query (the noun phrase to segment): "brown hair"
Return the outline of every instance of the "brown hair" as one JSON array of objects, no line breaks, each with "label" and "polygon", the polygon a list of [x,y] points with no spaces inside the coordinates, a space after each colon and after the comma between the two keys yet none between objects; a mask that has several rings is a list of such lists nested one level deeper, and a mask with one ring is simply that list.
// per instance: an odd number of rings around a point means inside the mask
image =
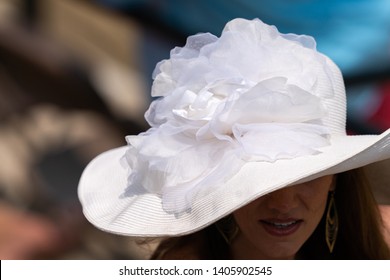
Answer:
[{"label": "brown hair", "polygon": [[[364,259],[369,260],[390,259],[390,250],[385,241],[383,235],[383,224],[377,204],[372,193],[371,188],[361,168],[337,174],[335,201],[339,217],[339,228],[336,242],[333,253],[330,254],[325,241],[325,234],[326,212],[323,216],[322,219],[314,232],[301,248],[297,254],[297,259]],[[214,224],[204,229],[187,236],[169,238],[161,242],[152,256],[152,259],[226,259],[230,258],[229,247],[218,231],[216,225]]]},{"label": "brown hair", "polygon": [[383,224],[377,204],[362,168],[341,173],[337,175],[337,181],[335,197],[335,201],[338,212],[339,220],[339,229],[334,252],[330,254],[325,242],[325,225],[326,219],[325,214],[315,231],[298,253],[298,257],[304,259],[365,259],[369,260],[382,259],[390,259],[390,251],[383,237]]}]

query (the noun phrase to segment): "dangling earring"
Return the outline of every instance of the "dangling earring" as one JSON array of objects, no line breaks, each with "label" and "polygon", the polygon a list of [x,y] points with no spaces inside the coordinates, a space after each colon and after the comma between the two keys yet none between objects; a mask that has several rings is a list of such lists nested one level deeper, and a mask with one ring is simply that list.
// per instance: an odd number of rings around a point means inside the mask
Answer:
[{"label": "dangling earring", "polygon": [[233,215],[229,215],[215,223],[215,225],[217,229],[225,241],[229,246],[232,242],[238,234],[239,232],[239,228],[234,219]]},{"label": "dangling earring", "polygon": [[329,249],[330,253],[332,253],[334,248],[337,236],[338,230],[338,217],[334,196],[334,191],[330,191],[330,197],[327,210],[326,221],[325,236],[327,245]]}]

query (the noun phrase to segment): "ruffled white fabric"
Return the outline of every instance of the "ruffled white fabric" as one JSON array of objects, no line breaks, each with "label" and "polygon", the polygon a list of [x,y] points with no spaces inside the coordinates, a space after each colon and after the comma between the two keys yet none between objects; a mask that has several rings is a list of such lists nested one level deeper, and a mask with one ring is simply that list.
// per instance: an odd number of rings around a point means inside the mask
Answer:
[{"label": "ruffled white fabric", "polygon": [[328,113],[321,100],[332,97],[333,90],[318,90],[317,79],[319,72],[329,80],[326,84],[332,86],[331,76],[326,73],[325,58],[315,50],[315,41],[312,37],[280,34],[275,27],[266,25],[259,20],[236,19],[228,23],[220,38],[210,34],[200,34],[189,37],[184,47],[172,49],[170,60],[161,61],[155,69],[152,96],[160,98],[152,102],[145,116],[151,127],[148,131],[137,136],[127,136],[129,147],[124,159],[129,168],[128,188],[141,187],[146,191],[161,196],[164,210],[169,213],[179,214],[190,210],[193,202],[198,196],[206,196],[236,174],[247,161],[265,161],[270,163],[280,160],[319,153],[319,148],[329,145],[329,132],[322,122]]}]

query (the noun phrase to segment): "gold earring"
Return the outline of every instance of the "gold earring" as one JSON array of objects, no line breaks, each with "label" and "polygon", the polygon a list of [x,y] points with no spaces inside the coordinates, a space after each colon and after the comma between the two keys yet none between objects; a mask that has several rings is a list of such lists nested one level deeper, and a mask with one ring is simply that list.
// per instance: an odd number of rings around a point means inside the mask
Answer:
[{"label": "gold earring", "polygon": [[225,241],[228,245],[231,245],[232,241],[235,239],[239,232],[239,228],[234,219],[233,215],[229,215],[217,222],[216,223],[215,225],[217,229]]},{"label": "gold earring", "polygon": [[327,211],[326,220],[325,236],[327,245],[329,249],[330,253],[332,253],[335,245],[338,231],[338,217],[334,196],[334,191],[330,191],[330,197]]}]

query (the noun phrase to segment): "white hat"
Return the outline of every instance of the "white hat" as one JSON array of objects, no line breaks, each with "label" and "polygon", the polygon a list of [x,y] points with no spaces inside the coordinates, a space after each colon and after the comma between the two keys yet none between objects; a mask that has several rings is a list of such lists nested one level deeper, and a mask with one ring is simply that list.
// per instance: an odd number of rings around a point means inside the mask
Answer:
[{"label": "white hat", "polygon": [[347,136],[345,131],[346,111],[345,91],[342,76],[337,66],[327,57],[316,51],[314,38],[292,34],[280,34],[274,26],[269,26],[258,20],[235,19],[227,24],[219,38],[209,33],[190,36],[184,47],[172,49],[170,58],[159,63],[155,69],[152,96],[160,98],[153,101],[145,116],[152,128],[140,135],[126,137],[128,145],[101,154],[86,167],[79,184],[79,196],[85,215],[90,222],[102,230],[118,234],[136,236],[167,236],[188,234],[199,230],[265,194],[296,183],[360,167],[390,157],[390,145],[389,130],[380,135],[358,136]]}]

